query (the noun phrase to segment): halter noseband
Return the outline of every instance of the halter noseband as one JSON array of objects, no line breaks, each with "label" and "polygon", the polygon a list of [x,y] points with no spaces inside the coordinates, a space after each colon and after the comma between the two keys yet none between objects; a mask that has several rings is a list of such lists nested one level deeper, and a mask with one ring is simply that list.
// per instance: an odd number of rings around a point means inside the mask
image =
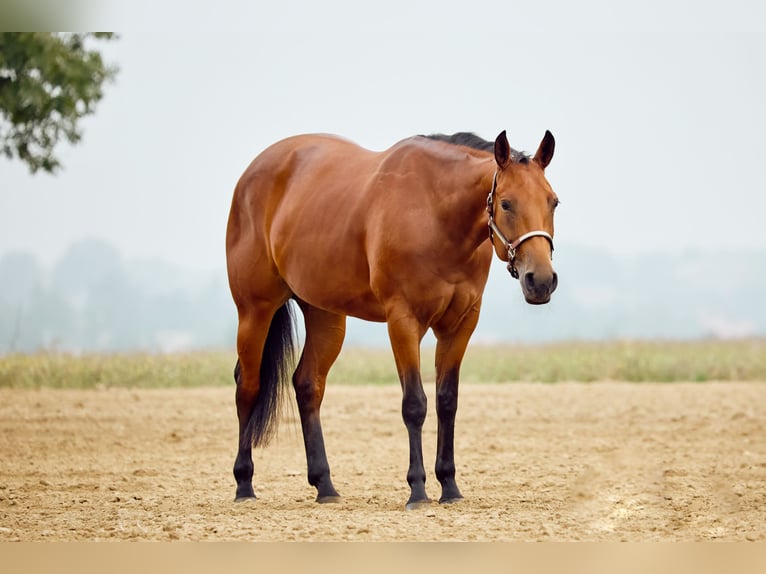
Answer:
[{"label": "halter noseband", "polygon": [[487,198],[487,204],[489,235],[490,241],[494,243],[494,236],[496,235],[506,248],[508,253],[508,270],[513,278],[519,279],[519,273],[515,266],[516,253],[519,246],[528,239],[538,236],[545,237],[549,242],[551,249],[551,259],[554,248],[553,243],[553,239],[549,233],[541,230],[531,231],[524,234],[513,241],[509,241],[497,226],[494,220],[494,197],[496,192],[497,178],[497,171],[494,173],[492,188]]}]

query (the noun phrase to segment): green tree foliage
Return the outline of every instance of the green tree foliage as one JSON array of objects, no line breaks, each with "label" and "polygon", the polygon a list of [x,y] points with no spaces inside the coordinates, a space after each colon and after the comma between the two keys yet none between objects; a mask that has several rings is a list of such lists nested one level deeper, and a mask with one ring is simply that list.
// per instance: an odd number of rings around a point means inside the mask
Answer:
[{"label": "green tree foliage", "polygon": [[41,170],[52,173],[61,165],[54,153],[54,148],[62,137],[74,144],[81,140],[82,133],[78,123],[81,118],[94,112],[96,103],[103,97],[103,83],[114,78],[117,69],[104,63],[99,52],[87,47],[95,39],[108,40],[115,37],[110,33],[0,33],[0,151],[9,158],[17,158],[25,162],[33,173]]}]

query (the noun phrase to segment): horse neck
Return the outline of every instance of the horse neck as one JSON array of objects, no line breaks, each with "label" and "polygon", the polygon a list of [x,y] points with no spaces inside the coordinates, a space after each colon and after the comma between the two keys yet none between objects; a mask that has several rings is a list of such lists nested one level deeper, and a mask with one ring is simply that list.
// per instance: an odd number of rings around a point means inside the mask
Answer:
[{"label": "horse neck", "polygon": [[460,166],[456,171],[453,180],[454,189],[448,195],[449,200],[446,202],[444,214],[447,220],[446,224],[450,231],[451,238],[459,243],[461,247],[471,254],[481,247],[488,240],[488,217],[486,211],[487,196],[491,189],[494,173],[494,160],[485,161],[472,158],[468,166]]}]

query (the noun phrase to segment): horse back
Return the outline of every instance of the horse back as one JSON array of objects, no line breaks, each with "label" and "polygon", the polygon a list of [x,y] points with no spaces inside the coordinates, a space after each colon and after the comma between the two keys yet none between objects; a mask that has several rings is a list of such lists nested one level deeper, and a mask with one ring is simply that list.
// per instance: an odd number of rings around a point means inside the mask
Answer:
[{"label": "horse back", "polygon": [[426,268],[441,261],[438,251],[456,235],[440,225],[439,214],[445,210],[445,196],[451,188],[469,185],[453,178],[473,179],[467,168],[475,164],[463,149],[416,137],[404,140],[382,152],[373,152],[339,137],[323,135],[302,135],[280,141],[265,150],[246,169],[236,188],[227,233],[229,260],[237,251],[250,268],[259,267],[259,275],[287,285],[291,294],[320,308],[373,321],[385,321],[384,299],[389,289],[398,289],[405,279],[412,293],[434,291],[433,271]]}]

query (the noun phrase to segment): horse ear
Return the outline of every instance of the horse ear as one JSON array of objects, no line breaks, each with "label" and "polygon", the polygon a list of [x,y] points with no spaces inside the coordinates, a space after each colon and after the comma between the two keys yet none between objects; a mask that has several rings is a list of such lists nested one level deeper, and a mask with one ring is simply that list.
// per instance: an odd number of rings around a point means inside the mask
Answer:
[{"label": "horse ear", "polygon": [[533,159],[539,164],[542,169],[545,169],[549,164],[554,154],[555,144],[555,140],[550,131],[546,130],[544,137]]},{"label": "horse ear", "polygon": [[509,165],[511,157],[511,151],[505,130],[503,130],[497,137],[494,144],[494,153],[497,164],[501,169],[505,169]]}]

